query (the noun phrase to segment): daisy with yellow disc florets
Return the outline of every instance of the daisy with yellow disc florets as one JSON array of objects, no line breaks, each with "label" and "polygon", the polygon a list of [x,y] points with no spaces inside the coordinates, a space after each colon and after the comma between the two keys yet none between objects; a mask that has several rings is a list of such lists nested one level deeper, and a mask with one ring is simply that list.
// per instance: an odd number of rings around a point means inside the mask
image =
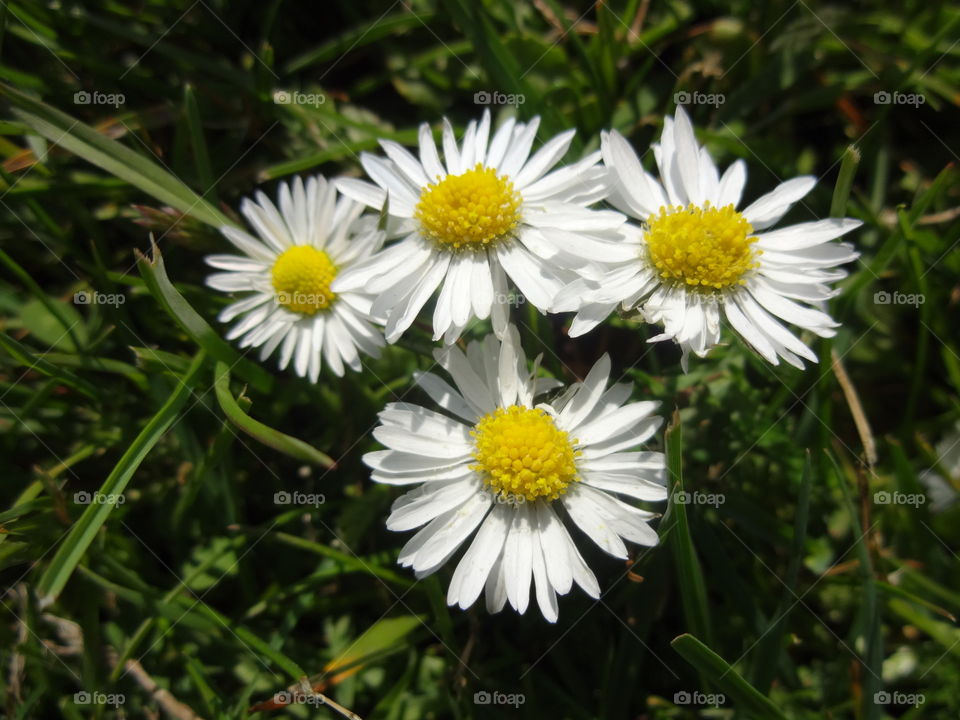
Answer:
[{"label": "daisy with yellow disc florets", "polygon": [[632,249],[628,259],[598,254],[597,260],[613,267],[603,279],[580,278],[557,295],[552,310],[578,312],[569,331],[572,337],[588,332],[616,309],[639,309],[646,322],[663,325],[663,332],[650,341],[674,340],[682,347],[684,371],[691,351],[701,358],[721,339],[721,315],[753,349],[774,365],[781,359],[802,369],[804,360],[818,361],[811,349],[782,324],[786,322],[821,337],[832,337],[838,324],[825,312],[825,302],[838,293],[829,285],[847,275],[837,267],[859,257],[850,244],[831,242],[861,225],[859,219],[831,218],[770,230],[789,209],[811,191],[817,181],[811,176],[787,180],[743,209],[738,211],[746,179],[745,163],[737,161],[720,176],[707,150],[697,144],[687,113],[678,107],[675,118],[666,117],[660,144],[653,147],[660,174],[659,181],[646,172],[628,142],[614,130],[601,135],[603,161],[610,172],[610,202],[639,223],[623,225],[622,246]]},{"label": "daisy with yellow disc florets", "polygon": [[398,561],[423,577],[437,571],[473,536],[451,577],[447,603],[466,609],[485,591],[487,610],[499,612],[507,602],[521,614],[528,608],[531,583],[542,615],[552,623],[558,619],[557,595],[567,594],[575,583],[593,598],[599,597],[599,584],[580,553],[564,519],[612,556],[627,559],[625,540],[648,546],[657,544],[657,534],[647,523],[657,516],[616,496],[657,502],[666,498],[664,454],[636,449],[652,437],[662,420],[652,415],[656,402],[629,402],[631,384],[609,384],[610,358],[605,354],[584,379],[553,402],[537,404],[537,397],[561,383],[530,373],[515,326],[508,326],[501,343],[492,335],[469,344],[465,354],[455,346],[435,351],[435,358],[453,380],[453,387],[436,374],[417,374],[417,384],[443,409],[443,413],[406,403],[391,403],[379,415],[381,423],[372,434],[388,449],[365,454],[364,461],[372,470],[372,480],[386,484],[418,486],[395,501],[386,526],[395,531],[419,530],[402,549]]},{"label": "daisy with yellow disc florets", "polygon": [[[400,239],[370,260],[342,274],[332,285],[335,292],[364,289],[377,295],[372,311],[386,318],[386,341],[395,342],[439,288],[433,312],[434,340],[455,341],[472,318],[491,318],[494,332],[501,337],[508,321],[509,308],[520,296],[544,313],[559,290],[579,276],[597,277],[600,271],[591,260],[599,255],[617,257],[626,253],[616,241],[625,216],[617,212],[592,210],[588,207],[605,197],[606,187],[599,151],[563,168],[553,169],[569,148],[575,133],[571,129],[551,138],[531,156],[540,118],[524,124],[508,118],[492,135],[490,114],[485,112],[480,122],[470,122],[459,146],[450,123],[443,121],[443,163],[428,125],[421,125],[417,157],[393,141],[380,141],[387,158],[362,153],[360,161],[373,183],[347,177],[338,182],[339,191],[379,211],[386,209],[390,236]],[[512,292],[511,283],[519,290],[519,296]]]},{"label": "daisy with yellow disc florets", "polygon": [[240,318],[225,336],[230,340],[239,339],[239,347],[259,347],[262,361],[279,349],[279,367],[284,370],[292,360],[295,373],[316,383],[323,359],[335,374],[342,377],[345,366],[360,370],[360,351],[376,357],[384,343],[381,331],[372,324],[370,296],[358,290],[336,292],[330,287],[339,274],[370,257],[382,245],[384,234],[377,229],[375,216],[361,216],[365,207],[347,198],[338,196],[335,187],[322,177],[311,177],[305,184],[299,177],[290,185],[281,183],[278,196],[279,210],[263,192],[257,193],[255,202],[245,198],[240,209],[260,238],[228,225],[220,231],[243,255],[215,255],[205,258],[208,264],[222,271],[209,276],[206,284],[219,291],[246,295],[220,312],[219,319],[225,323]]}]

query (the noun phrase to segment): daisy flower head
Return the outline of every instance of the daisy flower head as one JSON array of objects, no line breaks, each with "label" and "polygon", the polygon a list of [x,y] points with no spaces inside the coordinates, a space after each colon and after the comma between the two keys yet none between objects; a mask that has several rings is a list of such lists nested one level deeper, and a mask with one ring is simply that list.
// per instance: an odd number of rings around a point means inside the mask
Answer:
[{"label": "daisy flower head", "polygon": [[608,385],[611,359],[604,354],[581,383],[573,385],[556,400],[536,403],[538,396],[562,384],[529,372],[516,327],[509,325],[501,342],[492,334],[469,344],[465,355],[457,346],[434,350],[435,359],[453,379],[453,385],[431,372],[416,375],[417,383],[444,412],[405,403],[392,403],[383,410],[373,436],[388,449],[365,454],[374,482],[418,486],[395,501],[386,524],[391,531],[419,530],[402,548],[398,562],[423,578],[439,569],[473,536],[454,570],[446,602],[468,609],[484,590],[488,612],[498,612],[508,603],[521,614],[528,608],[532,578],[536,600],[544,617],[552,623],[558,619],[557,595],[567,594],[576,582],[590,597],[599,598],[599,585],[567,527],[569,521],[600,548],[616,558],[628,558],[625,540],[649,547],[659,538],[648,522],[657,516],[615,496],[658,502],[666,498],[664,455],[635,449],[654,435],[660,424],[655,402],[628,402],[633,386],[628,383]]},{"label": "daisy flower head", "polygon": [[770,230],[794,204],[810,192],[817,181],[809,175],[788,180],[739,211],[746,178],[746,164],[738,159],[721,176],[707,149],[698,145],[687,113],[679,106],[675,118],[665,118],[661,142],[653,147],[660,180],[647,173],[627,141],[615,129],[601,135],[601,153],[611,176],[609,202],[638,222],[624,225],[622,245],[632,249],[630,259],[618,262],[601,282],[580,278],[557,295],[553,311],[578,311],[570,330],[570,336],[583,335],[619,307],[626,311],[638,308],[646,322],[663,325],[663,332],[650,341],[674,340],[681,346],[683,371],[687,370],[690,351],[701,358],[720,341],[721,314],[750,347],[775,366],[782,359],[802,370],[804,358],[816,363],[818,357],[782,323],[789,323],[821,337],[832,337],[838,325],[825,311],[826,301],[837,294],[829,285],[848,274],[837,267],[859,257],[851,244],[830,242],[862,225],[858,219],[831,218]]},{"label": "daisy flower head", "polygon": [[371,323],[371,297],[358,290],[333,292],[331,284],[341,272],[370,257],[382,244],[384,235],[373,216],[361,216],[365,207],[345,197],[339,197],[333,184],[318,175],[304,183],[300,178],[280,185],[278,196],[279,208],[261,191],[254,200],[244,198],[240,210],[260,238],[226,225],[220,231],[243,255],[211,255],[205,261],[220,271],[207,277],[207,285],[222,292],[250,294],[226,307],[217,318],[225,323],[240,319],[226,334],[228,340],[239,340],[240,348],[259,347],[261,362],[280,348],[279,368],[283,371],[292,360],[295,373],[317,383],[322,359],[335,374],[342,377],[345,366],[360,370],[360,352],[376,357],[384,343],[381,331]]},{"label": "daisy flower head", "polygon": [[443,163],[428,124],[420,126],[418,157],[393,141],[380,140],[386,159],[364,152],[360,162],[373,183],[348,177],[337,181],[340,192],[379,211],[386,207],[389,236],[400,239],[368,261],[342,274],[333,285],[335,292],[364,288],[377,295],[372,310],[386,318],[386,341],[396,342],[439,287],[433,314],[434,339],[454,343],[472,318],[491,318],[494,331],[501,338],[508,322],[509,305],[516,300],[507,284],[510,280],[526,300],[544,313],[559,290],[581,274],[599,275],[592,261],[599,251],[616,256],[618,229],[625,219],[619,212],[588,209],[606,195],[606,182],[598,151],[571,165],[553,169],[570,147],[575,132],[571,129],[550,139],[531,155],[540,121],[535,117],[527,124],[508,119],[491,135],[491,114],[486,110],[480,121],[470,121],[459,146],[450,123],[444,119],[442,137]]}]

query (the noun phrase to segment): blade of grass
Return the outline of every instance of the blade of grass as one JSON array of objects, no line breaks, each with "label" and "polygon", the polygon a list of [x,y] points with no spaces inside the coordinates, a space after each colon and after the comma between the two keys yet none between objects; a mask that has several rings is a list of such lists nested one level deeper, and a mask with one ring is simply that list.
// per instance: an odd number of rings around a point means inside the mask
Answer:
[{"label": "blade of grass", "polygon": [[168,279],[162,255],[154,242],[152,246],[152,258],[148,258],[137,251],[137,264],[150,292],[183,331],[199,346],[215,359],[225,363],[259,391],[267,393],[272,390],[273,378],[266,371],[243,358],[212,329],[176,289]]},{"label": "blade of grass", "polygon": [[95,387],[90,383],[71,372],[48,361],[41,355],[36,355],[28,348],[7,335],[6,333],[0,332],[0,346],[20,365],[56,380],[64,385],[70,387],[94,401],[98,401],[98,394]]},{"label": "blade of grass", "polygon": [[259,442],[299,460],[329,468],[334,466],[335,462],[331,457],[302,441],[274,429],[254,419],[243,411],[229,390],[230,376],[229,366],[222,362],[217,362],[215,368],[215,391],[217,399],[228,420],[239,429]]},{"label": "blade of grass", "polygon": [[205,191],[204,195],[209,194],[214,207],[218,204],[218,197],[206,142],[204,137],[202,122],[193,85],[187,83],[184,88],[183,102],[185,119],[194,161],[196,166],[197,178]]},{"label": "blade of grass", "polygon": [[837,182],[835,186],[831,204],[830,216],[837,218],[844,217],[854,178],[861,156],[857,148],[852,145],[847,147],[843,154]]},{"label": "blade of grass", "polygon": [[686,621],[692,631],[712,643],[712,630],[702,569],[691,537],[685,503],[677,500],[684,497],[682,473],[682,432],[679,412],[675,411],[670,425],[665,434],[668,475],[670,482],[670,504],[663,524],[668,526],[668,540],[677,568],[678,585]]},{"label": "blade of grass", "polygon": [[857,482],[855,478],[850,483],[833,453],[825,447],[824,453],[829,460],[843,495],[844,503],[849,515],[852,529],[857,538],[855,546],[862,585],[860,611],[857,624],[863,640],[863,657],[858,659],[866,672],[862,674],[862,711],[860,716],[866,720],[878,720],[882,715],[882,707],[873,701],[875,693],[881,689],[882,681],[880,676],[883,657],[880,610],[872,560],[868,546],[867,538],[871,528],[863,528],[850,485]]},{"label": "blade of grass", "polygon": [[[178,417],[181,408],[191,391],[191,386],[204,364],[207,355],[201,350],[195,357],[187,373],[178,381],[178,385],[164,405],[151,419],[128,448],[100,488],[100,494],[107,496],[117,496],[122,494],[128,482],[143,460]],[[56,600],[81,559],[114,507],[112,503],[91,503],[71,529],[35,588],[42,608],[46,607]]]},{"label": "blade of grass", "polygon": [[786,716],[776,707],[772,701],[747,682],[740,674],[721,657],[712,651],[697,638],[688,633],[675,638],[670,645],[688,662],[711,681],[712,685],[731,698],[738,709],[759,720],[787,720]]},{"label": "blade of grass", "polygon": [[17,262],[0,248],[0,261],[14,274],[61,325],[72,340],[75,348],[83,347],[74,329],[75,321],[67,316],[62,306],[52,300],[40,286]]},{"label": "blade of grass", "polygon": [[13,113],[34,131],[52,142],[138,188],[165,205],[169,205],[215,227],[236,224],[179,180],[142,155],[99,133],[94,129],[67,114],[4,83],[0,83],[0,92],[13,106]]}]

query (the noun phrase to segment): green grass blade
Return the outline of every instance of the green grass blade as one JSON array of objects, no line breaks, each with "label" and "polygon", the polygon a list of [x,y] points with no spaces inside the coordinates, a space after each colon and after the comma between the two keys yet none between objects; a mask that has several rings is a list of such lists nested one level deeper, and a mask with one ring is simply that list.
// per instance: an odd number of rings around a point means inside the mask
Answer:
[{"label": "green grass blade", "polygon": [[8,353],[18,364],[51,378],[71,388],[93,400],[98,400],[97,389],[90,383],[71,372],[50,362],[41,355],[36,355],[27,347],[10,337],[6,333],[0,332],[0,347]]},{"label": "green grass blade", "polygon": [[0,94],[14,106],[14,114],[33,130],[53,143],[73,153],[147,193],[162,204],[169,205],[206,223],[216,227],[236,224],[179,180],[142,155],[102,135],[92,128],[67,114],[8,85],[0,82]]},{"label": "green grass blade", "polygon": [[674,639],[671,644],[674,649],[725,695],[729,697],[739,710],[758,720],[787,720],[786,716],[775,706],[773,702],[748,683],[734,668],[695,637],[689,634],[684,634]]},{"label": "green grass blade", "polygon": [[[195,357],[186,375],[178,381],[178,385],[164,405],[151,419],[123,455],[100,488],[100,494],[108,496],[117,496],[122,494],[128,482],[142,461],[175,421],[183,404],[189,395],[191,385],[204,364],[206,355],[201,351]],[[72,574],[80,560],[115,506],[108,503],[91,503],[73,526],[37,585],[36,590],[41,606],[46,606],[55,601]]]},{"label": "green grass blade", "polygon": [[215,185],[216,179],[213,174],[208,150],[203,131],[202,120],[197,103],[196,94],[192,85],[187,84],[184,89],[184,110],[185,120],[197,173],[197,178],[214,205],[219,201]]},{"label": "green grass blade", "polygon": [[174,287],[167,276],[163,259],[159,249],[153,244],[151,260],[137,252],[137,264],[150,292],[183,331],[189,335],[193,341],[215,359],[225,363],[259,391],[270,392],[274,380],[266,371],[242,357],[212,329]]},{"label": "green grass blade", "polygon": [[712,642],[712,630],[706,594],[706,587],[701,566],[693,542],[686,512],[687,505],[676,500],[684,490],[682,476],[682,433],[679,413],[675,411],[673,419],[665,434],[668,473],[670,480],[670,506],[663,522],[669,529],[668,541],[676,564],[679,588],[686,621],[694,633]]},{"label": "green grass blade", "polygon": [[842,160],[837,182],[832,199],[830,213],[830,217],[844,217],[856,170],[861,158],[860,153],[853,145],[846,147]]},{"label": "green grass blade", "polygon": [[215,390],[217,399],[228,420],[239,429],[259,442],[275,449],[299,460],[329,468],[333,467],[335,462],[331,457],[300,440],[278,431],[254,419],[243,411],[229,390],[230,374],[229,366],[222,362],[217,362],[215,369]]}]

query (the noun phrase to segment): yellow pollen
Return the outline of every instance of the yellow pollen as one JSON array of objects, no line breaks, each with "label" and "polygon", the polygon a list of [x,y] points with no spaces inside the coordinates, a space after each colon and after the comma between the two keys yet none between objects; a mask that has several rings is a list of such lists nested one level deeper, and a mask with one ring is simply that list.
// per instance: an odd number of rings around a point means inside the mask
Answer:
[{"label": "yellow pollen", "polygon": [[662,278],[689,286],[722,289],[743,283],[746,274],[759,266],[758,256],[763,252],[753,247],[758,237],[751,237],[752,225],[730,205],[720,208],[711,207],[708,202],[703,208],[693,205],[660,208],[659,214],[651,215],[647,221],[646,241],[650,259]]},{"label": "yellow pollen", "polygon": [[271,270],[272,284],[277,294],[278,302],[294,312],[312,316],[319,311],[329,309],[337,296],[330,290],[330,286],[337,274],[337,268],[325,252],[308,245],[298,245],[289,248],[277,258]]},{"label": "yellow pollen", "polygon": [[577,440],[570,440],[567,433],[558,429],[552,418],[542,410],[513,405],[507,408],[501,408],[481,418],[471,433],[475,441],[474,457],[477,461],[471,468],[483,475],[485,483],[500,496],[528,501],[534,501],[541,498],[553,501],[565,493],[570,483],[578,480],[575,460],[581,453],[573,447]]},{"label": "yellow pollen", "polygon": [[448,250],[482,250],[494,243],[510,236],[521,220],[519,210],[522,200],[507,177],[497,175],[495,169],[483,167],[479,162],[474,168],[459,175],[450,175],[436,183],[431,184],[422,192],[415,210],[415,217],[420,223],[424,236]]}]

